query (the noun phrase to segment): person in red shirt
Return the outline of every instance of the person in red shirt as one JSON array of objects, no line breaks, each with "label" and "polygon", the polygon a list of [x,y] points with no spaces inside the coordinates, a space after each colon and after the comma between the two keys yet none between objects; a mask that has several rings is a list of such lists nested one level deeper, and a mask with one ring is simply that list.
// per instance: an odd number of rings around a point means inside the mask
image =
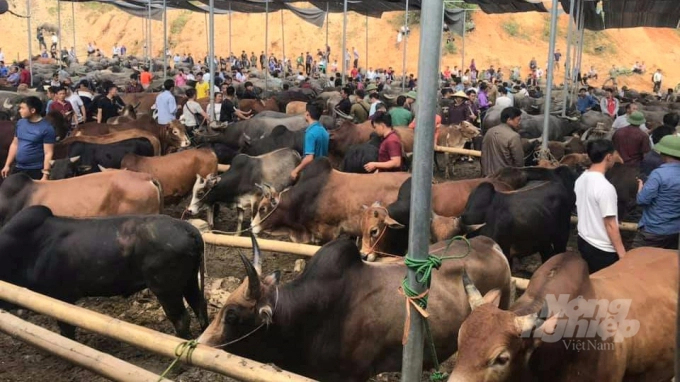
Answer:
[{"label": "person in red shirt", "polygon": [[646,122],[644,115],[640,111],[635,111],[628,116],[627,121],[629,126],[617,129],[612,138],[614,146],[621,156],[625,165],[633,167],[639,167],[646,153],[650,152],[650,142],[648,134],[641,130],[639,126]]},{"label": "person in red shirt", "polygon": [[66,89],[63,87],[59,87],[56,93],[56,96],[54,101],[50,103],[48,112],[58,112],[62,114],[67,121],[72,121],[72,125],[77,125],[77,118],[75,114],[72,106],[70,102],[66,101]]},{"label": "person in red shirt", "polygon": [[356,77],[357,79],[358,73],[358,69],[356,68],[352,68],[350,74],[351,74],[351,78],[355,79]]},{"label": "person in red shirt", "polygon": [[371,123],[377,134],[383,138],[379,148],[378,162],[370,162],[364,165],[365,170],[370,173],[377,171],[403,171],[403,146],[400,137],[395,131],[392,126],[391,116],[386,112],[378,111],[373,115]]},{"label": "person in red shirt", "polygon": [[151,85],[151,84],[153,77],[148,68],[144,68],[141,74],[140,75],[140,82],[142,86],[142,88],[146,91],[148,91]]},{"label": "person in red shirt", "polygon": [[20,73],[20,79],[19,83],[21,84],[25,84],[30,87],[31,85],[31,74],[29,70],[27,69],[23,63],[19,63]]}]

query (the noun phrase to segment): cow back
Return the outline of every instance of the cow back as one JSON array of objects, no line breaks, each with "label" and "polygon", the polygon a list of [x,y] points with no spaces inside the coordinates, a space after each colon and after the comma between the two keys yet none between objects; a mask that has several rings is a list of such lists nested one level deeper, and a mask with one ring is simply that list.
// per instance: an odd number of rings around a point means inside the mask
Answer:
[{"label": "cow back", "polygon": [[69,149],[72,144],[78,142],[93,144],[103,145],[115,143],[131,139],[143,138],[149,142],[153,149],[153,155],[161,155],[161,145],[158,137],[148,131],[137,129],[129,129],[123,131],[97,136],[91,136],[85,135],[69,137],[62,141],[55,144],[55,148],[54,159],[62,159],[67,157],[69,153]]}]

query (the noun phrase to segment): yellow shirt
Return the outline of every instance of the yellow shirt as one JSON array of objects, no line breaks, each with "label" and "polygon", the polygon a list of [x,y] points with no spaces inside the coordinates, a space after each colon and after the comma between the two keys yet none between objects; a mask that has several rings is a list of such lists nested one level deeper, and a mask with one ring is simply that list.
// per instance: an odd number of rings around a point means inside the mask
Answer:
[{"label": "yellow shirt", "polygon": [[209,97],[209,84],[208,82],[204,82],[202,83],[196,83],[195,87],[197,94],[196,99],[206,98]]}]

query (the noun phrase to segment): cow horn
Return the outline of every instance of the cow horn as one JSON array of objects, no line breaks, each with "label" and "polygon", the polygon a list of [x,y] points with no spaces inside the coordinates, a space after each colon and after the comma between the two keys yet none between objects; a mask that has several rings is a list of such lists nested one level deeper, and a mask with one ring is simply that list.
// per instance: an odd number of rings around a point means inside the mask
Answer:
[{"label": "cow horn", "polygon": [[486,223],[481,223],[483,224],[464,225],[462,225],[462,229],[464,233],[469,233],[474,232],[480,229],[486,225]]},{"label": "cow horn", "polygon": [[538,328],[542,326],[545,321],[547,316],[549,312],[549,308],[546,301],[544,301],[543,305],[539,312],[533,313],[527,315],[515,317],[515,324],[519,331],[522,333],[530,331],[534,328]]},{"label": "cow horn", "polygon": [[246,273],[248,278],[248,289],[245,297],[250,300],[259,300],[261,292],[260,289],[260,281],[259,276],[256,270],[253,265],[243,253],[239,252],[242,261],[246,269]]},{"label": "cow horn", "polygon": [[468,301],[472,311],[479,306],[483,304],[483,298],[480,292],[476,287],[469,277],[466,270],[464,268],[462,278],[465,290],[468,297]]},{"label": "cow horn", "polygon": [[258,275],[262,273],[261,266],[261,254],[260,250],[259,245],[255,236],[252,232],[250,232],[251,240],[254,256],[253,260],[253,264],[258,274]]},{"label": "cow horn", "polygon": [[13,105],[10,103],[8,98],[5,98],[5,99],[3,103],[3,108],[6,109],[12,109]]}]

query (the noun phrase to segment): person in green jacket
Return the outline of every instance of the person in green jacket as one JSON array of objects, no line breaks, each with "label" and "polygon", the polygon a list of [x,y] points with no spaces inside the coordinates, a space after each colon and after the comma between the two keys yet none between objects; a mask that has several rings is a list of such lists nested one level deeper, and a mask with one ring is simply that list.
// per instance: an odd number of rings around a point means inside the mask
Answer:
[{"label": "person in green jacket", "polygon": [[406,97],[402,95],[397,98],[397,106],[390,109],[389,114],[391,117],[392,125],[396,127],[401,126],[408,126],[413,119],[413,114],[403,107],[406,101]]}]

